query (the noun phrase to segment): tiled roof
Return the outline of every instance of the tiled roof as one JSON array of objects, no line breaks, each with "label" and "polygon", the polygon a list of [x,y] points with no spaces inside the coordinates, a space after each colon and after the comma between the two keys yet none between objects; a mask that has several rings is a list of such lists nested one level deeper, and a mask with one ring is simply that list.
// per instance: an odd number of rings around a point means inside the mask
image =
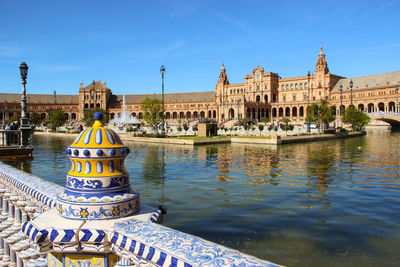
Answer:
[{"label": "tiled roof", "polygon": [[[180,93],[174,93],[164,94],[165,103],[171,103],[194,102],[215,101],[215,93],[213,90],[208,92],[202,92]],[[162,94],[144,94],[142,95],[125,95],[125,99],[127,104],[138,104],[142,102],[146,97],[153,98],[162,99]],[[115,102],[123,100],[123,95],[114,95],[112,101]]]},{"label": "tiled roof", "polygon": [[[27,94],[27,102],[28,104],[32,103],[39,104],[41,103],[46,104],[54,104],[56,100],[57,105],[58,104],[78,104],[79,100],[78,101],[79,97],[78,95],[56,95],[56,97],[53,96],[55,95],[49,94]],[[9,103],[20,103],[21,101],[21,94],[0,93],[0,103],[8,102]]]},{"label": "tiled roof", "polygon": [[386,86],[390,85],[393,86],[400,83],[400,71],[393,72],[385,73],[380,74],[350,78],[340,79],[333,88],[332,92],[340,92],[340,85],[343,85],[343,90],[349,90],[350,88],[349,84],[351,79],[353,82],[353,90],[359,90],[367,88],[371,88],[379,86]]}]

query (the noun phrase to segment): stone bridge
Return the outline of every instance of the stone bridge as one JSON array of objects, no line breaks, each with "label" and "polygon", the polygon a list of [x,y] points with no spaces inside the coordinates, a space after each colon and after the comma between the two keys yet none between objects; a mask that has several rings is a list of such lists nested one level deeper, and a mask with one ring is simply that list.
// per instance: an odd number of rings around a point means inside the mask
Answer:
[{"label": "stone bridge", "polygon": [[370,119],[382,121],[390,124],[390,126],[394,129],[400,129],[400,115],[399,113],[391,112],[386,112],[380,111],[382,112],[370,113],[366,113],[372,118]]}]

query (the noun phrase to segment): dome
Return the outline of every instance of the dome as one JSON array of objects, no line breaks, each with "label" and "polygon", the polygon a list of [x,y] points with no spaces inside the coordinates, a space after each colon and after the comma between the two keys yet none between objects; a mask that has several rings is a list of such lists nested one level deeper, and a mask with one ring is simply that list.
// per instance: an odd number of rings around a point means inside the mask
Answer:
[{"label": "dome", "polygon": [[119,136],[115,132],[108,128],[103,126],[101,122],[102,114],[97,111],[94,116],[95,120],[93,126],[81,132],[80,134],[66,150],[71,160],[71,168],[67,175],[65,192],[57,198],[57,207],[60,215],[67,218],[78,219],[96,220],[117,218],[127,216],[136,213],[139,209],[140,204],[139,197],[139,193],[133,191],[130,186],[129,175],[124,166],[124,162],[126,155],[131,151],[122,142]]}]

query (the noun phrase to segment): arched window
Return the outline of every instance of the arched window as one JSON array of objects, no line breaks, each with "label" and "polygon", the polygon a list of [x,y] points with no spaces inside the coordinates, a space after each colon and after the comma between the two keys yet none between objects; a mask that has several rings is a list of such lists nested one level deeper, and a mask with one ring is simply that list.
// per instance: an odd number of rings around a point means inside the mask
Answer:
[{"label": "arched window", "polygon": [[300,89],[303,89],[303,83],[300,83]]},{"label": "arched window", "polygon": [[287,83],[286,85],[286,90],[290,89],[289,88],[289,85]]},{"label": "arched window", "polygon": [[295,89],[298,89],[298,84],[296,82],[295,87]]},{"label": "arched window", "polygon": [[290,87],[290,89],[293,89],[293,84],[291,84]]}]

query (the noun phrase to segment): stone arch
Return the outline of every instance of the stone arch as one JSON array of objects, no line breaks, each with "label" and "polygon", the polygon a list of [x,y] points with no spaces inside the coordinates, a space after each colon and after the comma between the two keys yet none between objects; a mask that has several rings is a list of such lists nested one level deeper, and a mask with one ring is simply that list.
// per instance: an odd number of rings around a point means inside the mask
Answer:
[{"label": "stone arch", "polygon": [[302,106],[300,106],[299,111],[299,115],[300,117],[304,117],[304,107]]},{"label": "stone arch", "polygon": [[264,97],[265,103],[268,103],[268,95],[265,95]]},{"label": "stone arch", "polygon": [[357,108],[358,108],[359,111],[364,111],[364,105],[363,104],[359,104]]},{"label": "stone arch", "polygon": [[170,112],[166,112],[165,117],[166,119],[170,119],[171,117],[171,113]]},{"label": "stone arch", "polygon": [[292,110],[292,115],[293,117],[297,117],[297,107],[293,107]]},{"label": "stone arch", "polygon": [[212,111],[210,109],[208,112],[208,118],[212,118]]},{"label": "stone arch", "polygon": [[200,112],[200,117],[204,119],[205,117],[205,112],[203,111]]},{"label": "stone arch", "polygon": [[383,111],[381,112],[385,111],[385,106],[383,102],[379,102],[378,105],[378,111]]},{"label": "stone arch", "polygon": [[374,104],[373,103],[369,103],[368,106],[368,113],[373,113],[374,111]]},{"label": "stone arch", "polygon": [[97,108],[100,108],[100,104],[98,102],[96,105]]},{"label": "stone arch", "polygon": [[284,112],[282,107],[280,107],[279,110],[279,117],[283,117],[283,114]]},{"label": "stone arch", "polygon": [[179,117],[180,119],[185,118],[185,116],[184,112],[180,111],[182,112],[179,112]]},{"label": "stone arch", "polygon": [[193,113],[193,118],[198,118],[198,113],[199,112],[195,111]]},{"label": "stone arch", "polygon": [[388,103],[388,105],[389,111],[394,112],[395,112],[396,106],[395,107],[395,102],[392,101]]},{"label": "stone arch", "polygon": [[191,112],[189,111],[186,112],[186,117],[187,119],[191,118]]},{"label": "stone arch", "polygon": [[84,109],[88,109],[89,107],[88,103],[85,103],[84,105]]},{"label": "stone arch", "polygon": [[277,109],[274,107],[272,110],[272,117],[275,118],[277,117]]},{"label": "stone arch", "polygon": [[259,103],[261,99],[260,95],[257,95],[256,98],[256,102]]},{"label": "stone arch", "polygon": [[285,117],[290,117],[290,109],[291,108],[287,107],[285,109]]},{"label": "stone arch", "polygon": [[214,110],[213,113],[213,118],[216,119],[216,110]]},{"label": "stone arch", "polygon": [[235,117],[235,113],[233,108],[230,108],[228,113],[229,115],[229,119],[231,119]]},{"label": "stone arch", "polygon": [[270,116],[270,111],[267,107],[266,112],[266,116],[269,120]]},{"label": "stone arch", "polygon": [[143,113],[141,112],[138,113],[139,119],[143,119]]}]

